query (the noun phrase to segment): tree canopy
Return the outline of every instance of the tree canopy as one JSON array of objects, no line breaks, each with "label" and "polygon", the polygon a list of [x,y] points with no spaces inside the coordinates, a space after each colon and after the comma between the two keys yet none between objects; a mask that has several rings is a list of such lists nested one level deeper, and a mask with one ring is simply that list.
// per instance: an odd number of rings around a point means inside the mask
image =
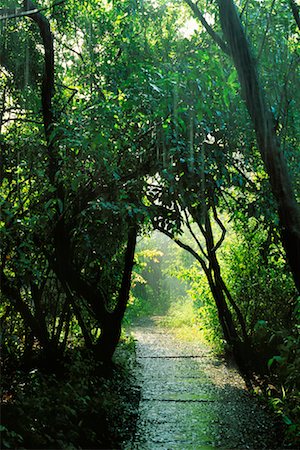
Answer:
[{"label": "tree canopy", "polygon": [[[264,316],[266,310],[274,311],[274,336],[279,336],[283,328],[290,339],[298,339],[297,313],[299,309],[300,269],[299,33],[299,3],[293,0],[239,1],[146,0],[56,1],[4,0],[0,15],[1,42],[0,47],[1,243],[1,311],[3,351],[10,357],[30,360],[38,349],[42,364],[52,366],[62,357],[74,336],[103,361],[110,361],[120,337],[121,325],[129,298],[137,237],[158,229],[194,257],[196,265],[186,278],[197,277],[195,267],[210,290],[225,340],[232,349],[243,373],[250,378],[256,370],[255,361],[266,368],[274,350],[260,354],[258,337],[254,331],[267,320]],[[257,273],[274,288],[274,297],[268,291],[263,299],[253,283]],[[289,299],[284,309],[279,282]],[[233,232],[241,244],[230,242]],[[224,255],[232,255],[231,267]]]}]

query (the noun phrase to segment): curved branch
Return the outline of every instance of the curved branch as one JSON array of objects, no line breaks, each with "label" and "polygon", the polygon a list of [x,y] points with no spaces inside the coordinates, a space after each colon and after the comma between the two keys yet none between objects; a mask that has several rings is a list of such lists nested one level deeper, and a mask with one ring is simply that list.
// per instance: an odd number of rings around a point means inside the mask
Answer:
[{"label": "curved branch", "polygon": [[213,205],[213,212],[214,218],[216,222],[220,228],[222,233],[220,238],[218,242],[217,242],[212,250],[212,251],[216,252],[217,250],[222,244],[224,240],[226,235],[226,231],[227,231],[222,222],[218,217],[215,205]]},{"label": "curved branch", "polygon": [[134,265],[134,256],[135,252],[137,235],[137,231],[138,231],[136,226],[130,226],[128,231],[127,244],[124,259],[124,264],[122,280],[118,298],[117,305],[113,313],[116,318],[122,319],[126,310],[127,305],[130,291],[131,283],[132,270]]},{"label": "curved branch", "polygon": [[190,233],[196,242],[201,251],[205,258],[209,258],[208,257],[203,248],[200,242],[195,234],[192,229],[188,220],[188,218],[186,210],[184,210],[185,220],[186,218],[186,224],[188,228]]},{"label": "curved branch", "polygon": [[183,243],[180,239],[176,238],[173,234],[166,230],[158,226],[154,227],[174,241],[177,245],[190,253],[200,264],[206,275],[208,276],[208,271],[209,271],[205,263],[205,262],[194,249],[187,244]]},{"label": "curved branch", "polygon": [[54,183],[57,170],[57,164],[53,139],[54,119],[52,105],[52,100],[54,93],[54,50],[53,37],[48,19],[39,11],[31,0],[24,0],[24,7],[28,11],[33,13],[28,16],[33,22],[35,22],[39,29],[43,44],[44,50],[44,71],[42,85],[42,94],[41,96],[44,127],[48,150],[49,162],[49,177],[51,182]]},{"label": "curved branch", "polygon": [[44,72],[42,90],[42,106],[46,137],[49,138],[49,127],[51,127],[53,123],[52,102],[52,98],[54,94],[54,55],[53,36],[51,31],[49,22],[44,15],[43,16],[30,0],[24,0],[24,7],[26,7],[29,12],[34,12],[28,17],[38,25],[44,48],[45,53],[44,60]]},{"label": "curved branch", "polygon": [[66,1],[64,0],[60,0],[49,7],[37,8],[33,8],[27,9],[26,5],[22,8],[5,9],[3,8],[0,9],[0,21],[5,20],[24,17],[29,16],[33,14],[38,13],[42,11],[47,10],[54,7],[64,3]]},{"label": "curved branch", "polygon": [[224,281],[222,277],[220,277],[220,282],[223,290],[229,302],[233,308],[236,314],[241,327],[241,328],[245,342],[248,342],[249,338],[247,331],[245,320],[241,311],[239,307],[233,298]]}]

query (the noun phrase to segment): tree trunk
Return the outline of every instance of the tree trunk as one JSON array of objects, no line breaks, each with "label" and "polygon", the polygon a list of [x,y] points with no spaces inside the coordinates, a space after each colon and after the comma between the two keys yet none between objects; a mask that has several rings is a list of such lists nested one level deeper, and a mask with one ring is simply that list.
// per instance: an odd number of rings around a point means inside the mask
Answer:
[{"label": "tree trunk", "polygon": [[121,320],[112,313],[102,324],[101,329],[101,334],[94,348],[96,358],[100,361],[107,363],[111,362],[114,353],[118,343],[119,343],[121,332]]},{"label": "tree trunk", "polygon": [[219,320],[223,331],[224,337],[231,348],[236,362],[241,372],[249,381],[251,377],[251,360],[250,355],[251,348],[249,347],[248,340],[246,342],[242,341],[237,332],[231,312],[228,307],[224,293],[220,284],[213,278],[211,271],[207,276],[208,282],[217,308]]},{"label": "tree trunk", "polygon": [[12,285],[6,275],[2,271],[0,275],[1,284],[1,290],[16,310],[21,316],[25,324],[25,327],[27,327],[31,330],[33,335],[37,338],[43,348],[45,348],[49,345],[50,341],[48,331],[46,325],[44,321],[39,322],[33,315],[29,307],[26,302],[24,302],[21,296],[20,291],[16,286]]},{"label": "tree trunk", "polygon": [[130,226],[128,232],[128,238],[124,261],[123,275],[119,293],[117,305],[112,313],[108,314],[102,323],[101,334],[96,346],[96,353],[98,358],[102,361],[110,361],[112,357],[120,338],[121,332],[121,325],[126,309],[130,292],[132,270],[134,263],[134,256],[136,244],[137,230],[135,226]]},{"label": "tree trunk", "polygon": [[218,0],[221,25],[231,53],[239,78],[246,104],[253,123],[259,149],[267,172],[269,176],[272,191],[278,206],[278,211],[282,241],[297,289],[300,293],[300,208],[295,196],[286,160],[280,145],[275,129],[273,116],[266,104],[264,93],[259,83],[256,67],[236,8],[232,0]]}]

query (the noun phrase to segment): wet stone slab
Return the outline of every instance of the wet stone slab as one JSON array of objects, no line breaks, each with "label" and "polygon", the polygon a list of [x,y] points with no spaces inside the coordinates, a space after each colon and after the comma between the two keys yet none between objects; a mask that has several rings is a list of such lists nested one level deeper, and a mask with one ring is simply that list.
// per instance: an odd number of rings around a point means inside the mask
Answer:
[{"label": "wet stone slab", "polygon": [[136,433],[132,441],[123,448],[129,449],[156,450],[164,449],[177,450],[240,449],[276,449],[275,430],[270,417],[262,408],[247,392],[243,381],[237,372],[226,365],[223,361],[213,357],[209,349],[200,343],[184,343],[179,340],[168,330],[154,323],[149,326],[135,327],[134,332],[137,342],[137,355],[141,373],[141,398]]}]

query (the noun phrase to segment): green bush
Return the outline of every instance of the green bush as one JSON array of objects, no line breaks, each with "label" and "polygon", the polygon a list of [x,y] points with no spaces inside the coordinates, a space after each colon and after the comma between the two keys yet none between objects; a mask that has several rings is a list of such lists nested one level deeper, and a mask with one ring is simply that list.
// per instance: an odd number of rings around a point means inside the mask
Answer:
[{"label": "green bush", "polygon": [[[177,276],[180,280],[185,282],[187,286],[187,296],[191,301],[185,300],[182,306],[185,311],[182,316],[186,318],[186,312],[189,313],[186,320],[190,320],[192,318],[193,322],[200,332],[205,341],[217,352],[222,352],[224,349],[224,342],[221,327],[218,318],[217,309],[205,276],[201,269],[199,264],[196,262],[188,268],[182,269],[177,271]],[[181,306],[175,303],[172,307],[171,312],[175,317],[181,317]]]},{"label": "green bush", "polygon": [[130,439],[137,413],[138,400],[136,391],[131,384],[132,380],[130,376],[134,357],[134,344],[130,341],[121,343],[116,356],[116,364],[109,369],[94,360],[92,354],[85,350],[76,349],[68,352],[68,360],[61,371],[57,374],[46,374],[36,369],[28,373],[21,371],[16,372],[11,383],[10,391],[3,392],[1,448],[36,449],[50,449],[113,448],[119,447],[122,441]]},{"label": "green bush", "polygon": [[254,220],[249,223],[247,230],[243,230],[243,235],[239,232],[231,234],[222,252],[222,272],[232,296],[237,302],[245,318],[249,334],[254,337],[254,341],[258,339],[256,331],[262,332],[257,325],[261,321],[265,321],[269,327],[276,330],[289,325],[291,314],[295,304],[296,297],[294,284],[284,257],[282,248],[268,236],[268,232]]},{"label": "green bush", "polygon": [[268,361],[268,365],[270,373],[269,377],[270,381],[268,385],[267,392],[269,402],[277,414],[281,416],[286,426],[285,438],[286,444],[288,444],[300,446],[300,352],[300,296],[298,300],[293,317],[294,321],[294,326],[290,331],[284,330],[279,331],[275,334],[279,336],[282,342],[278,347],[278,353],[274,354]]}]

